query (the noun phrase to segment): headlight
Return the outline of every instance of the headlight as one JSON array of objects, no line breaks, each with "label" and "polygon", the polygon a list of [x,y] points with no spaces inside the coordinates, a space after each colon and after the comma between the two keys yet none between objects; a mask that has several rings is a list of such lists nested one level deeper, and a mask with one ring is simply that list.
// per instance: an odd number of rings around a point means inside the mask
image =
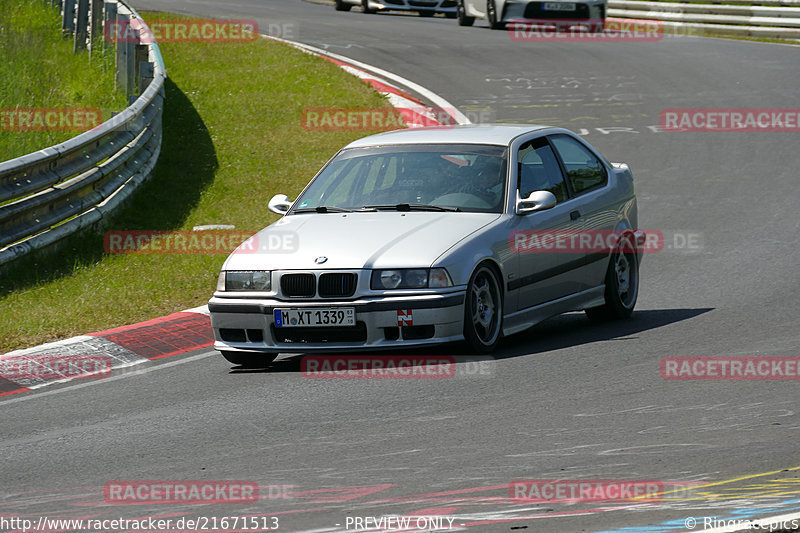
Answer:
[{"label": "headlight", "polygon": [[224,271],[220,273],[217,285],[217,290],[222,291],[256,291],[265,292],[271,290],[271,271]]},{"label": "headlight", "polygon": [[436,288],[453,286],[447,271],[443,268],[435,268],[433,269],[409,269],[373,270],[371,277],[371,286],[372,290],[403,289]]}]

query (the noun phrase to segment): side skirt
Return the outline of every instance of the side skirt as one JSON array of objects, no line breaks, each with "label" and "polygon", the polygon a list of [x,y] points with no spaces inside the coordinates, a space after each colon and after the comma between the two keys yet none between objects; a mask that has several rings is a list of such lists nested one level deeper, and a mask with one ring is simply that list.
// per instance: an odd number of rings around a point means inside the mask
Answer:
[{"label": "side skirt", "polygon": [[580,310],[602,305],[606,302],[604,298],[605,284],[599,286],[515,312],[504,317],[503,330],[504,335],[510,335],[524,330],[546,319],[566,312]]}]

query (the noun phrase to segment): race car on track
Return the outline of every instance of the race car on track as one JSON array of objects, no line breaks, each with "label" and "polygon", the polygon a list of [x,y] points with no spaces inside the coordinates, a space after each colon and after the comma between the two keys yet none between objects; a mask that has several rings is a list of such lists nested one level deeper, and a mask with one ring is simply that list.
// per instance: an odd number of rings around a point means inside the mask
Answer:
[{"label": "race car on track", "polygon": [[280,193],[270,200],[269,209],[284,216],[241,245],[225,261],[209,306],[216,347],[230,363],[261,367],[279,354],[402,348],[464,340],[471,352],[490,353],[502,336],[519,332],[549,317],[569,311],[584,309],[593,320],[629,317],[637,300],[644,233],[637,229],[637,208],[632,175],[626,164],[611,163],[578,136],[565,129],[538,126],[476,125],[406,129],[373,135],[350,143],[333,156],[293,202]]},{"label": "race car on track", "polygon": [[502,29],[511,23],[523,27],[527,25],[553,25],[559,28],[566,28],[576,26],[586,26],[590,32],[603,32],[606,15],[607,0],[543,1],[517,0],[457,0],[456,15],[459,24],[463,26],[472,26],[476,18],[484,19],[492,29]]},{"label": "race car on track", "polygon": [[381,11],[414,11],[418,12],[420,16],[432,16],[438,13],[444,13],[447,18],[455,18],[456,12],[456,0],[334,0],[335,9],[339,11],[348,11],[354,6],[361,6],[363,13],[372,14]]}]

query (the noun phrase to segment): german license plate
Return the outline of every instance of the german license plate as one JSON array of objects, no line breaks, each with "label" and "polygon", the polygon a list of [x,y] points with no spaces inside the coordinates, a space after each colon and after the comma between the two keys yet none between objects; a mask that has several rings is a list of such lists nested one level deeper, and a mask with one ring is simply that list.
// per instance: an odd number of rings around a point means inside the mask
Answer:
[{"label": "german license plate", "polygon": [[554,2],[545,2],[543,8],[544,10],[549,11],[576,11],[576,3]]},{"label": "german license plate", "polygon": [[351,307],[336,307],[338,308],[274,309],[274,320],[275,326],[279,328],[294,327],[321,327],[344,326],[356,326],[355,309]]}]

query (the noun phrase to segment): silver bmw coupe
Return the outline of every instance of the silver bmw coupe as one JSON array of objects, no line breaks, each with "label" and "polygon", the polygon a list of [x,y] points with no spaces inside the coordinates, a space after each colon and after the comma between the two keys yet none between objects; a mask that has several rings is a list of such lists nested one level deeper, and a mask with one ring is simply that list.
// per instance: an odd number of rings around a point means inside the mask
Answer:
[{"label": "silver bmw coupe", "polygon": [[325,165],[293,202],[281,194],[270,199],[269,209],[284,216],[240,246],[226,259],[209,306],[216,347],[231,364],[262,367],[281,353],[339,352],[404,348],[462,340],[471,352],[490,353],[503,336],[517,333],[549,317],[569,311],[584,310],[592,320],[630,317],[637,300],[640,264],[646,236],[637,226],[637,208],[632,175],[626,164],[611,163],[577,135],[565,129],[525,125],[471,125],[398,130],[367,137],[346,145]]}]

